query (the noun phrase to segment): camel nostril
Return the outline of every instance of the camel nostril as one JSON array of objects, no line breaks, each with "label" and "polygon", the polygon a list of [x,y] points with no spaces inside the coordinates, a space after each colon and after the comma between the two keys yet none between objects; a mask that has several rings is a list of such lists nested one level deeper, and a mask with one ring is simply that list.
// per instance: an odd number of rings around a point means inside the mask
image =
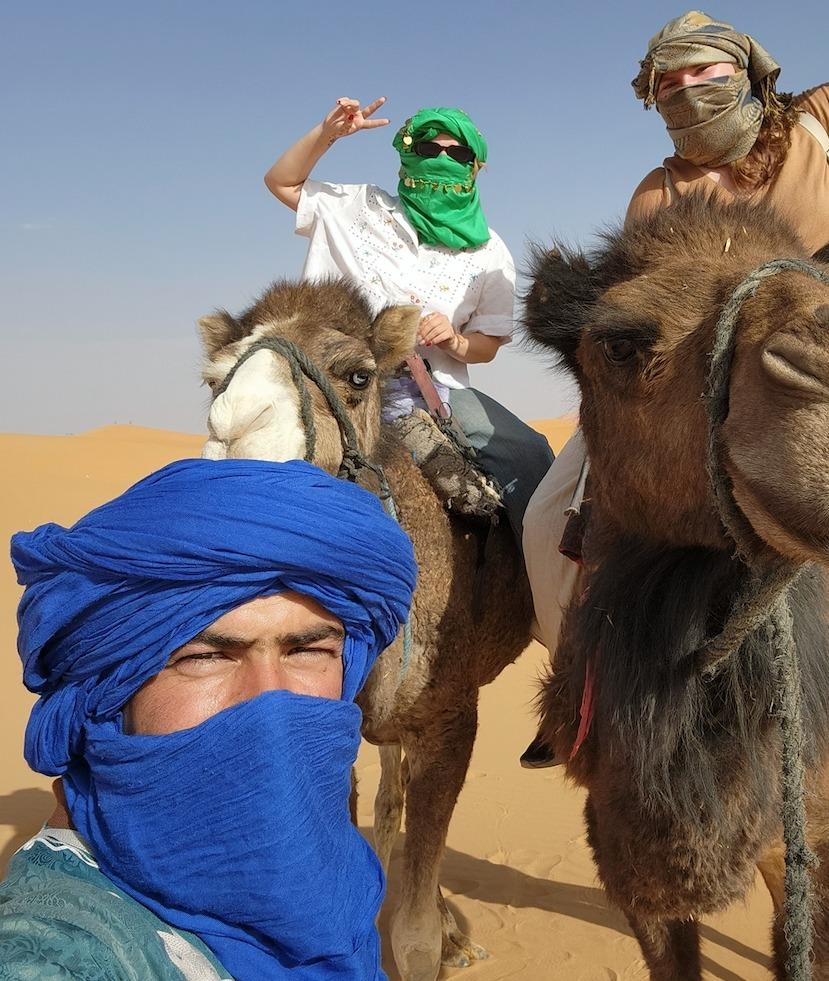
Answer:
[{"label": "camel nostril", "polygon": [[823,304],[814,310],[814,318],[823,326],[829,327],[829,304]]},{"label": "camel nostril", "polygon": [[829,362],[822,349],[816,345],[805,342],[784,330],[773,335],[765,344],[761,356],[761,364],[768,378],[778,387],[800,397],[817,398],[823,402],[829,395]]}]

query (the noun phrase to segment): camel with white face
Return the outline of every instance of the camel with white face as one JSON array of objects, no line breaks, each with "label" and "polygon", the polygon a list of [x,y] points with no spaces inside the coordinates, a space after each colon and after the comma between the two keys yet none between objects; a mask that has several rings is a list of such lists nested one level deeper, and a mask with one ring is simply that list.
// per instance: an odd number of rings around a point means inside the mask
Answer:
[{"label": "camel with white face", "polygon": [[[280,283],[272,286],[238,319],[222,312],[199,321],[206,359],[202,375],[213,391],[205,456],[283,460],[305,458],[336,475],[343,464],[343,435],[328,400],[339,402],[354,429],[360,453],[386,475],[400,524],[412,538],[420,571],[410,619],[412,642],[405,645],[402,635],[379,659],[360,698],[364,737],[380,746],[382,777],[375,805],[375,846],[385,868],[398,832],[405,798],[406,824],[401,900],[392,920],[392,952],[405,981],[434,981],[442,963],[463,967],[487,953],[461,934],[439,891],[439,867],[451,815],[467,771],[476,732],[478,691],[519,655],[529,642],[532,606],[523,565],[506,520],[486,536],[449,515],[410,457],[381,420],[382,382],[413,349],[420,310],[415,307],[388,307],[375,318],[357,289],[345,283]],[[328,397],[300,372],[300,361],[320,371]],[[360,481],[378,492],[376,473],[364,468]],[[268,342],[243,361],[239,361],[256,342]]]}]

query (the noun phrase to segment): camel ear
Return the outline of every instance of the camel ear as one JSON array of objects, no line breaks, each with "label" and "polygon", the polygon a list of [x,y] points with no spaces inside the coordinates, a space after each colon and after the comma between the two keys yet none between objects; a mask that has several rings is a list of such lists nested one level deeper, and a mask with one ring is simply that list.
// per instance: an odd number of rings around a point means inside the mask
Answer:
[{"label": "camel ear", "polygon": [[381,374],[386,374],[398,367],[408,355],[414,351],[417,329],[422,313],[420,307],[412,305],[387,306],[375,317],[372,327],[371,347]]},{"label": "camel ear", "polygon": [[522,324],[525,335],[533,344],[555,352],[558,364],[578,376],[579,370],[576,354],[585,320],[586,309],[597,298],[598,289],[591,268],[585,256],[578,251],[569,255],[558,248],[546,250],[534,245],[531,249],[529,274],[532,286],[524,296],[524,313]]},{"label": "camel ear", "polygon": [[814,254],[813,259],[818,262],[825,263],[829,264],[829,242],[819,250]]},{"label": "camel ear", "polygon": [[211,357],[224,347],[244,336],[244,332],[240,324],[226,311],[221,310],[213,314],[200,318],[197,323],[202,345],[207,356]]}]

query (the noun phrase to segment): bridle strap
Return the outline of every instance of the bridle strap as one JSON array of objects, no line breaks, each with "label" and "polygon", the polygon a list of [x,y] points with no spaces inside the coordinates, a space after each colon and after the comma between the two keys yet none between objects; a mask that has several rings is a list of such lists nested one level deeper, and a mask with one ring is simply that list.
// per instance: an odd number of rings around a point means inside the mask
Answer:
[{"label": "bridle strap", "polygon": [[227,390],[237,372],[246,361],[261,350],[268,350],[284,357],[288,363],[294,383],[299,395],[301,418],[306,440],[305,460],[312,463],[316,450],[316,432],[311,395],[308,389],[306,378],[311,380],[322,392],[339,427],[343,449],[343,456],[338,475],[353,482],[357,481],[362,470],[369,470],[377,477],[380,487],[380,497],[385,500],[391,496],[389,486],[382,467],[369,461],[360,450],[356,430],[339,396],[328,378],[298,345],[284,338],[270,337],[257,341],[244,351],[228,373],[215,393],[216,398]]},{"label": "bridle strap", "polygon": [[405,359],[411,375],[418,387],[430,412],[437,418],[448,419],[451,413],[448,406],[440,397],[425,363],[418,353],[414,352]]},{"label": "bridle strap", "polygon": [[749,634],[768,619],[776,600],[783,598],[803,566],[779,556],[763,563],[751,555],[756,549],[756,536],[734,500],[732,482],[723,463],[722,427],[728,415],[730,375],[735,351],[737,322],[743,303],[755,295],[760,285],[772,276],[789,271],[800,272],[829,285],[829,276],[814,264],[802,259],[782,258],[764,263],[746,276],[736,288],[722,310],[715,329],[715,337],[704,395],[708,419],[708,441],[707,468],[718,515],[748,573],[735,598],[731,611],[721,632],[706,642],[694,655],[697,667],[706,677],[715,675],[727,658],[737,650]]},{"label": "bridle strap", "polygon": [[[399,517],[389,484],[382,466],[369,461],[360,450],[355,428],[342,402],[328,378],[298,345],[284,338],[270,337],[255,342],[239,357],[214,394],[215,399],[227,390],[239,368],[252,356],[262,350],[268,350],[284,357],[288,362],[294,383],[299,394],[301,416],[306,442],[305,460],[312,463],[316,448],[316,433],[311,395],[306,382],[307,377],[319,388],[326,400],[340,430],[343,454],[337,477],[357,483],[363,471],[369,470],[378,481],[378,494],[387,513],[399,523]],[[403,647],[399,683],[405,679],[409,669],[413,644],[412,624],[409,616],[403,627]]]},{"label": "bridle strap", "polygon": [[736,596],[724,628],[693,655],[697,666],[708,679],[718,674],[750,634],[765,624],[777,655],[776,708],[781,727],[782,811],[785,848],[785,933],[787,944],[786,970],[789,981],[808,981],[811,977],[811,953],[813,932],[811,883],[808,871],[818,863],[806,840],[801,674],[789,598],[790,589],[805,566],[777,555],[770,560],[758,559],[754,532],[735,501],[732,483],[725,467],[722,427],[728,415],[730,378],[736,342],[736,328],[741,307],[768,278],[787,271],[798,272],[829,285],[829,275],[806,259],[772,259],[751,272],[735,289],[719,316],[704,398],[709,422],[708,449],[708,473],[719,517],[748,573]]}]

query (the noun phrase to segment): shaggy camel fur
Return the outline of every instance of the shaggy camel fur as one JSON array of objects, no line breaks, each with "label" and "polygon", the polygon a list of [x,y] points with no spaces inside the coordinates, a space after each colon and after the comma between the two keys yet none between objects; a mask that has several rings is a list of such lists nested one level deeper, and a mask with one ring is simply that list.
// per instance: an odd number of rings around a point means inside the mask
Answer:
[{"label": "shaggy camel fur", "polygon": [[[412,350],[420,311],[415,307],[389,307],[373,319],[357,288],[343,283],[282,283],[270,287],[256,304],[237,319],[223,312],[199,322],[206,355],[204,377],[215,393],[242,353],[259,338],[276,337],[292,340],[329,379],[354,423],[362,452],[385,469],[402,526],[412,538],[420,571],[411,617],[413,641],[409,671],[401,672],[401,638],[381,656],[360,699],[365,738],[380,746],[382,776],[375,807],[375,846],[385,868],[399,830],[405,797],[406,826],[402,897],[392,923],[393,954],[405,981],[434,981],[442,961],[460,967],[487,955],[460,932],[439,891],[439,866],[451,815],[466,774],[476,732],[478,691],[519,655],[530,640],[531,602],[523,566],[506,522],[494,529],[484,547],[479,533],[449,517],[408,454],[381,421],[382,382]],[[205,456],[281,460],[304,457],[307,438],[299,417],[299,400],[286,359],[270,350],[259,350],[238,369],[226,391],[213,399]],[[339,429],[318,387],[310,383],[317,440],[312,462],[335,474],[344,456]],[[473,605],[478,562],[485,557],[481,594]]]},{"label": "shaggy camel fur", "polygon": [[[526,332],[536,344],[552,349],[582,389],[581,421],[591,463],[591,501],[581,586],[564,617],[557,656],[540,696],[541,735],[567,764],[568,776],[587,789],[586,820],[590,843],[606,893],[626,914],[656,981],[696,981],[701,977],[697,919],[743,897],[758,865],[774,899],[775,976],[785,978],[779,731],[775,705],[777,668],[767,630],[757,629],[711,681],[700,675],[692,654],[722,627],[745,570],[717,517],[706,471],[707,422],[702,395],[718,314],[735,287],[751,270],[774,257],[807,257],[795,234],[771,211],[681,197],[676,205],[612,235],[591,255],[537,252],[526,307]],[[825,572],[829,555],[829,287],[799,272],[786,272],[766,280],[740,310],[723,443],[736,502],[751,526],[757,556],[781,555],[806,564],[791,600],[802,675],[809,838],[822,863],[814,878],[814,978],[829,979],[829,819],[825,767],[829,745],[829,655],[825,607]],[[593,705],[589,733],[573,757],[575,747],[587,677],[592,679]]]}]

